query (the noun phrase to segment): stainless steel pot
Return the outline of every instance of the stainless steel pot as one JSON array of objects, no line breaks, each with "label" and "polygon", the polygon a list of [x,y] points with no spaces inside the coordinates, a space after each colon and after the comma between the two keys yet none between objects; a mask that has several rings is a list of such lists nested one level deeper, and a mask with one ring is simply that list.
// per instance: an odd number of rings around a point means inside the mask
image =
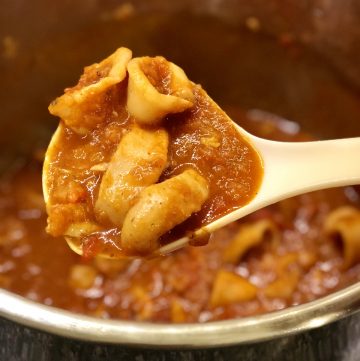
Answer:
[{"label": "stainless steel pot", "polygon": [[[203,83],[221,104],[223,93],[246,108],[257,106],[298,121],[308,130],[327,138],[360,135],[360,122],[353,118],[349,107],[357,105],[345,103],[335,93],[324,108],[322,117],[313,118],[304,108],[307,92],[312,89],[313,52],[321,54],[320,68],[313,73],[320,74],[325,67],[356,93],[360,82],[360,29],[357,25],[360,15],[358,1],[324,0],[305,1],[285,0],[259,0],[255,1],[217,0],[170,1],[164,0],[122,2],[113,0],[102,1],[86,0],[53,2],[42,0],[29,2],[0,0],[0,39],[3,43],[0,65],[2,85],[0,91],[1,125],[0,145],[2,152],[0,165],[3,169],[14,159],[39,145],[46,144],[55,125],[47,113],[47,105],[63,88],[76,80],[82,66],[102,57],[119,45],[127,45],[140,54],[160,53],[170,57],[184,67],[196,81]],[[356,324],[357,316],[348,317],[360,308],[360,284],[356,284],[317,301],[261,316],[205,324],[165,325],[103,320],[86,317],[38,304],[0,289],[0,315],[4,318],[0,323],[0,358],[6,360],[74,359],[100,360],[103,355],[116,355],[117,359],[176,359],[193,360],[197,359],[268,360],[275,356],[279,359],[328,359],[337,360],[354,357],[351,350],[360,345],[348,336],[348,331],[359,337],[360,331]],[[181,20],[184,28],[191,22],[196,22],[196,16],[209,22],[224,22],[239,30],[239,37],[243,36],[241,28],[252,17],[256,17],[265,35],[247,34],[241,44],[244,48],[239,65],[239,52],[233,52],[233,45],[222,42],[220,36],[217,43],[208,46],[205,52],[198,50],[197,40],[214,41],[206,37],[206,31],[200,36],[178,36],[170,48],[161,34],[182,32],[174,18]],[[279,37],[281,33],[311,48],[308,64],[304,67],[284,66],[283,51],[267,43],[267,36]],[[216,66],[223,66],[223,76],[219,81],[214,67],[207,66],[207,56],[217,57]],[[97,344],[101,342],[161,349],[159,352]],[[86,346],[92,352],[76,354],[83,343],[71,341],[66,338],[75,338],[94,343]],[[274,84],[273,91],[269,98],[263,97],[262,89],[264,81]],[[166,348],[186,349],[191,348],[216,348],[217,351],[165,351]],[[136,32],[124,24],[132,15],[136,20]],[[153,16],[163,18],[161,27],[151,27]],[[244,70],[235,76],[233,69],[243,66]],[[49,354],[49,347],[60,352],[55,356]],[[299,79],[309,80],[301,83],[291,80],[294,75]],[[279,80],[279,74],[285,74],[286,81]],[[25,327],[41,329],[45,334]],[[218,349],[231,345],[235,346],[230,349]],[[53,344],[61,345],[61,353]],[[196,28],[200,33],[204,23]],[[253,54],[251,59],[246,57],[249,52]],[[343,318],[340,322],[324,326]]]}]

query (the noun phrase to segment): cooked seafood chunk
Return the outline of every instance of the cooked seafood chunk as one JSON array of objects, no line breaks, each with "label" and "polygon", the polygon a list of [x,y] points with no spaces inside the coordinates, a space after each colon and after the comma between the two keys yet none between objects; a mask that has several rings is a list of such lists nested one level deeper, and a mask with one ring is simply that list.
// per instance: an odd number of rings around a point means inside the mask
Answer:
[{"label": "cooked seafood chunk", "polygon": [[128,211],[135,203],[139,194],[144,188],[157,182],[165,167],[167,161],[168,135],[164,129],[150,130],[143,129],[136,126],[131,129],[122,139],[109,164],[100,184],[99,193],[95,206],[95,211],[99,219],[112,222],[116,226],[121,227]]},{"label": "cooked seafood chunk", "polygon": [[97,231],[101,228],[98,225],[90,221],[88,216],[89,212],[85,204],[81,203],[68,203],[66,204],[58,204],[49,206],[49,215],[48,219],[47,232],[54,236],[60,236],[62,235],[72,237],[81,237]]},{"label": "cooked seafood chunk", "polygon": [[272,242],[277,243],[279,236],[279,232],[274,223],[266,219],[249,224],[246,224],[240,227],[239,226],[239,230],[226,249],[223,256],[224,261],[235,264],[251,249],[264,242],[266,238],[270,238]]},{"label": "cooked seafood chunk", "polygon": [[256,298],[257,291],[257,287],[251,283],[246,279],[232,272],[224,270],[219,270],[216,275],[210,299],[210,307],[220,307],[239,302],[243,302],[252,300]]},{"label": "cooked seafood chunk", "polygon": [[191,214],[200,210],[202,205],[209,196],[208,182],[195,170],[189,169],[180,174],[162,182],[148,187],[140,194],[138,202],[131,208],[125,218],[122,233],[122,247],[128,251],[138,253],[147,253],[155,250],[159,246],[158,239],[165,233],[188,218]]},{"label": "cooked seafood chunk", "polygon": [[126,69],[127,64],[132,56],[132,52],[126,48],[120,48],[100,63],[86,67],[84,73],[75,87],[65,89],[65,94],[59,97],[52,102],[49,107],[50,113],[59,117],[63,120],[68,127],[80,134],[84,134],[96,127],[97,124],[101,123],[107,118],[116,118],[116,110],[117,106],[118,92],[123,90],[115,86],[124,80],[127,74]]},{"label": "cooked seafood chunk", "polygon": [[337,236],[342,243],[343,259],[343,268],[346,269],[350,268],[360,260],[360,211],[356,208],[348,206],[343,206],[330,213],[326,219],[324,225],[324,230],[327,235],[335,237]]},{"label": "cooked seafood chunk", "polygon": [[132,59],[129,63],[127,67],[129,75],[127,108],[129,112],[139,123],[148,124],[157,124],[168,114],[181,112],[193,106],[194,98],[192,90],[193,85],[188,79],[182,69],[174,64],[159,56],[154,58],[146,57]]}]

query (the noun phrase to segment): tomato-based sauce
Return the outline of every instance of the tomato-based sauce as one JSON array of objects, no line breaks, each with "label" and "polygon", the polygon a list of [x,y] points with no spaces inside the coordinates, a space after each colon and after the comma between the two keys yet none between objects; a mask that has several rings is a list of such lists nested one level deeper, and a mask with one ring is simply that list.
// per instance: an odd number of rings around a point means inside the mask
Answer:
[{"label": "tomato-based sauce", "polygon": [[[29,298],[45,304],[63,308],[76,312],[106,318],[143,320],[158,322],[200,322],[259,314],[310,301],[359,280],[359,264],[344,270],[342,247],[336,240],[326,235],[323,230],[325,219],[332,210],[344,205],[359,206],[359,197],[353,188],[328,190],[309,194],[286,200],[257,212],[216,232],[206,247],[188,247],[168,256],[151,260],[134,259],[110,260],[82,258],[71,251],[62,238],[54,238],[45,233],[46,214],[41,191],[41,164],[31,164],[17,169],[2,178],[0,189],[0,211],[2,219],[0,234],[0,286]],[[265,237],[238,260],[234,262],[225,253],[242,226],[265,221],[272,224],[277,230],[277,238]],[[229,111],[239,123],[256,134],[279,140],[309,140],[308,136],[301,133],[288,134],[281,130],[282,124],[264,119],[260,122],[247,119],[242,113],[233,109]],[[215,282],[218,288],[223,278],[228,287],[221,292],[230,297],[233,291],[230,284],[232,277],[240,277],[253,286],[246,284],[240,289],[248,291],[242,301],[220,300],[214,296]]]},{"label": "tomato-based sauce", "polygon": [[[164,257],[149,260],[141,259],[106,260],[92,257],[99,252],[97,238],[89,238],[84,258],[72,252],[62,236],[53,237],[46,233],[46,213],[41,186],[41,162],[29,159],[1,173],[0,185],[0,287],[40,303],[96,317],[155,322],[202,322],[256,315],[308,302],[360,281],[360,256],[341,232],[329,234],[328,223],[334,220],[334,212],[353,213],[353,219],[347,223],[348,236],[355,234],[351,229],[359,218],[360,195],[358,187],[328,190],[295,197],[258,211],[204,238],[211,238],[205,247],[188,247]],[[201,84],[238,124],[251,133],[266,138],[285,141],[305,141],[313,138],[300,131],[297,123],[282,121],[275,114],[298,121],[306,131],[325,138],[359,136],[356,120],[360,118],[359,93],[353,88],[349,87],[327,62],[295,41],[283,46],[265,34],[248,32],[238,24],[226,24],[208,16],[158,14],[137,15],[120,21],[99,21],[70,33],[55,35],[28,53],[23,47],[20,56],[11,60],[2,74],[4,86],[1,119],[7,130],[1,133],[2,144],[11,145],[3,149],[2,158],[14,149],[14,157],[1,164],[10,164],[21,148],[28,155],[35,151],[37,160],[44,151],[34,144],[48,144],[48,137],[55,127],[55,118],[50,119],[46,107],[65,87],[75,83],[83,66],[103,57],[122,44],[132,47],[136,54],[163,55],[184,68],[190,79]],[[83,138],[68,129],[61,134],[71,148],[70,152],[61,155],[61,162],[68,166],[76,160],[79,167],[72,169],[83,183],[63,178],[60,167],[54,176],[68,188],[58,199],[74,202],[80,200],[84,207],[77,211],[90,214],[105,161],[111,157],[130,121],[123,110],[121,86],[108,95],[118,99],[113,105],[115,113],[105,114],[110,121]],[[232,144],[226,138],[220,145],[212,133],[195,133],[196,143],[186,146],[188,123],[174,128],[168,119],[163,124],[180,149],[186,149],[209,160],[204,144],[231,151]],[[224,211],[223,205],[208,200],[191,226],[197,227],[199,220],[209,221],[213,215]],[[170,176],[187,154],[176,153],[172,143],[168,151],[173,162],[163,175]],[[94,84],[109,71],[105,68],[99,73],[84,79],[82,84]],[[166,81],[158,90],[169,93],[169,85]],[[210,165],[197,159],[205,172]],[[98,171],[88,170],[88,164],[98,165]],[[232,178],[240,170],[226,170]],[[232,167],[232,158],[225,159],[227,167]],[[64,226],[59,222],[58,234],[62,234]],[[170,115],[176,120],[180,115]]]}]

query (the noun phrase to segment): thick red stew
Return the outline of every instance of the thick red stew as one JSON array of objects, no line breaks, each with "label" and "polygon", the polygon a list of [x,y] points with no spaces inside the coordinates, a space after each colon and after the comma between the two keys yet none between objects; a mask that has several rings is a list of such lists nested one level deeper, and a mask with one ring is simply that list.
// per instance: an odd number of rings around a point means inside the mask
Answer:
[{"label": "thick red stew", "polygon": [[[54,238],[45,232],[46,214],[41,187],[41,163],[31,162],[20,164],[2,177],[0,185],[0,211],[2,221],[0,227],[0,287],[4,288],[42,303],[97,317],[160,322],[201,322],[260,314],[313,300],[359,280],[359,229],[360,225],[359,196],[355,188],[328,190],[304,195],[283,201],[253,214],[213,234],[208,245],[203,247],[188,247],[166,257],[149,260],[141,259],[114,260],[97,258],[84,258],[72,252],[62,238]],[[255,121],[241,112],[233,109],[230,113],[240,124],[255,134],[278,140],[309,140],[308,136],[298,132],[286,133],[284,129],[294,129],[265,115]]]}]

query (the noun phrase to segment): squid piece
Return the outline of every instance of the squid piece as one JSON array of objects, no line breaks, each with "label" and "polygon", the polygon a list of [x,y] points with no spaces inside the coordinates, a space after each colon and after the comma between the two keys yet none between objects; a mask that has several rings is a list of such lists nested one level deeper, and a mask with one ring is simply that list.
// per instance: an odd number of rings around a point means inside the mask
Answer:
[{"label": "squid piece", "polygon": [[216,276],[211,294],[210,301],[210,306],[213,307],[225,306],[233,303],[249,301],[255,299],[257,292],[257,287],[244,278],[238,275],[228,271],[223,270],[219,270]]},{"label": "squid piece", "polygon": [[174,323],[184,323],[186,320],[187,313],[185,309],[183,304],[182,304],[180,299],[176,298],[175,298],[171,300],[170,312],[171,320]]},{"label": "squid piece", "polygon": [[[13,215],[8,214],[3,216],[0,225],[0,248],[9,246],[12,247],[18,243],[20,243],[26,235],[26,228],[23,222],[22,222]],[[12,231],[16,229],[16,232]]]},{"label": "squid piece", "polygon": [[89,235],[93,233],[98,232],[102,229],[101,228],[97,223],[89,221],[85,221],[83,222],[78,222],[70,224],[68,228],[64,231],[64,236],[67,237],[76,238],[80,239],[81,238]]},{"label": "squid piece", "polygon": [[132,52],[126,48],[119,48],[111,55],[100,63],[94,64],[85,68],[84,73],[76,86],[66,89],[64,94],[52,102],[49,107],[50,113],[61,118],[69,128],[80,134],[85,134],[96,127],[96,125],[106,120],[116,116],[119,91],[125,91],[125,89],[119,89],[115,85],[121,83],[125,78],[127,74],[126,67],[132,56]]},{"label": "squid piece", "polygon": [[126,215],[128,211],[135,203],[139,194],[144,188],[157,182],[167,163],[168,141],[168,134],[164,129],[152,130],[148,130],[135,126],[127,133],[122,138],[104,174],[100,185],[98,197],[95,206],[95,211],[97,218],[103,221],[111,222],[118,227],[122,227]]},{"label": "squid piece", "polygon": [[275,267],[274,267],[277,274],[280,276],[287,273],[292,270],[297,269],[299,266],[298,261],[299,263],[299,254],[296,252],[290,252],[283,255],[278,255],[276,256]]},{"label": "squid piece", "polygon": [[183,112],[185,110],[192,107],[194,102],[193,85],[188,79],[183,70],[179,67],[162,57],[158,56],[153,58],[149,57],[135,58],[128,63],[127,69],[129,74],[127,107],[130,114],[141,124],[154,125],[158,124],[167,114]]},{"label": "squid piece", "polygon": [[71,267],[68,282],[69,286],[74,289],[78,289],[85,290],[90,288],[94,285],[96,278],[98,274],[95,268],[89,265],[76,264]]},{"label": "squid piece", "polygon": [[93,222],[89,222],[89,213],[86,204],[80,203],[69,203],[65,204],[48,205],[48,223],[46,231],[54,237],[63,235],[71,237],[81,237],[100,230],[99,226]]},{"label": "squid piece", "polygon": [[125,218],[122,230],[122,247],[130,253],[143,254],[149,253],[157,249],[159,245],[159,238],[165,233],[188,218],[193,213],[199,211],[209,195],[208,182],[195,170],[189,169],[180,174],[160,183],[149,186],[140,194],[138,202],[131,208]]},{"label": "squid piece", "polygon": [[332,236],[339,236],[340,239],[343,245],[343,257],[344,259],[343,268],[347,269],[351,267],[355,264],[360,261],[360,211],[353,207],[345,206],[337,209],[330,213],[324,223],[324,230],[327,235]]},{"label": "squid piece", "polygon": [[234,238],[230,243],[226,249],[223,256],[223,260],[226,262],[235,264],[240,261],[247,251],[256,246],[260,244],[268,237],[274,242],[277,242],[279,238],[279,232],[275,224],[269,220],[265,219],[253,223],[242,225]]},{"label": "squid piece", "polygon": [[113,277],[117,275],[122,272],[125,272],[126,270],[129,266],[132,261],[132,260],[127,258],[117,259],[109,259],[100,257],[96,257],[94,260],[94,264],[97,270],[102,273],[106,275],[106,276]]},{"label": "squid piece", "polygon": [[300,272],[294,270],[289,272],[281,274],[276,280],[265,287],[264,291],[264,295],[269,298],[281,298],[290,299],[297,287],[299,282],[300,276]]}]

